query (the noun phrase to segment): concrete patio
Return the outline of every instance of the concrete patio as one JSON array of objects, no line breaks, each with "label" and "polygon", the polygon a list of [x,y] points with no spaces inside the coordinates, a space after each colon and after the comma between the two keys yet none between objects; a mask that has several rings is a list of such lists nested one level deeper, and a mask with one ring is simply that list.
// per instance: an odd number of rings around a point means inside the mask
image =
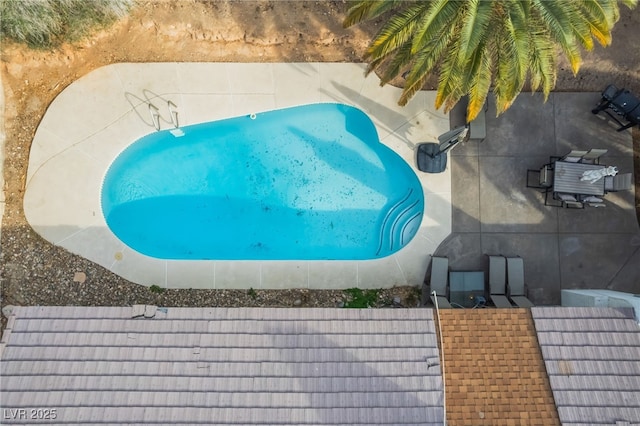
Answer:
[{"label": "concrete patio", "polygon": [[451,150],[452,201],[452,233],[434,254],[449,257],[451,270],[488,270],[486,254],[519,255],[525,260],[525,280],[529,289],[529,298],[538,305],[560,304],[560,289],[593,288],[637,292],[640,275],[640,234],[635,212],[633,191],[609,193],[604,197],[606,208],[566,209],[544,205],[544,194],[526,186],[526,170],[539,168],[549,161],[549,156],[566,154],[572,149],[606,148],[608,152],[601,158],[600,163],[617,166],[620,173],[633,172],[633,150],[630,130],[617,133],[615,125],[604,119],[604,115],[595,116],[590,111],[599,99],[599,93],[553,93],[545,104],[540,94],[523,93],[507,112],[496,118],[494,103],[490,101],[486,115],[486,139],[481,142],[470,142]]}]

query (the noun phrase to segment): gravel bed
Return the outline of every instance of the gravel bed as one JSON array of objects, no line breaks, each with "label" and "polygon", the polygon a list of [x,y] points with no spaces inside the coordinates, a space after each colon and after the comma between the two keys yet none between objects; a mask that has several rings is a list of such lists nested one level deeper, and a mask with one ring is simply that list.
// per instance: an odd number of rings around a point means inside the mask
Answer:
[{"label": "gravel bed", "polygon": [[[74,255],[63,249],[47,242],[28,227],[3,228],[1,261],[4,266],[2,273],[3,297],[2,305],[66,305],[71,304],[81,306],[126,306],[136,304],[152,304],[160,306],[208,306],[231,307],[344,307],[352,298],[349,292],[341,290],[314,290],[304,289],[270,290],[249,289],[237,290],[166,289],[152,288],[132,283],[82,257]],[[406,286],[379,290],[371,307],[417,307],[420,299],[418,288]]]}]

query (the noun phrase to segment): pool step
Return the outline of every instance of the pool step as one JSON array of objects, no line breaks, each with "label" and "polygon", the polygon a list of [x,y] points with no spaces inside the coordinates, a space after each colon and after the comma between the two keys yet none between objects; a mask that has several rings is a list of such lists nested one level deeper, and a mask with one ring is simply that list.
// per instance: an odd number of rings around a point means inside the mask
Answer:
[{"label": "pool step", "polygon": [[419,226],[419,221],[423,213],[422,205],[420,197],[413,189],[410,189],[405,196],[389,209],[383,220],[380,230],[380,239],[378,249],[376,253],[377,256],[384,255],[385,252],[392,253],[398,250],[409,242],[415,232],[414,226]]}]

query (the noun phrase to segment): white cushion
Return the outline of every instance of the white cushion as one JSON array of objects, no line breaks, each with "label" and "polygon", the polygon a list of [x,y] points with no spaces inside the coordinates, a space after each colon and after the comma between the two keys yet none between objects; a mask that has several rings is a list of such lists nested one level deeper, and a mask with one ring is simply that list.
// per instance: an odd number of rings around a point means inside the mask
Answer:
[{"label": "white cushion", "polygon": [[563,201],[577,201],[575,197],[573,195],[565,194],[560,193],[559,195],[558,193],[559,198]]},{"label": "white cushion", "polygon": [[579,157],[567,157],[562,161],[576,163],[580,161],[583,158]]},{"label": "white cushion", "polygon": [[597,197],[593,196],[588,196],[590,197],[587,197],[583,200],[586,202],[600,203],[604,201],[603,200]]}]

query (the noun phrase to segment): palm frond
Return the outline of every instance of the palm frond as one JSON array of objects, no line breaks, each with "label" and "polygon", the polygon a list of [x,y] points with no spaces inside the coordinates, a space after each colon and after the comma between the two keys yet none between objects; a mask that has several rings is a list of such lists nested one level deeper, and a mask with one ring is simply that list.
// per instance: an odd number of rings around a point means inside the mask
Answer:
[{"label": "palm frond", "polygon": [[488,40],[481,43],[477,48],[472,63],[473,77],[470,82],[468,90],[469,98],[467,109],[467,123],[475,119],[484,106],[487,96],[491,87],[492,77],[493,53]]},{"label": "palm frond", "polygon": [[550,34],[566,55],[571,65],[574,74],[577,74],[581,64],[582,59],[579,47],[576,42],[572,29],[572,25],[570,19],[571,15],[563,8],[574,8],[573,2],[560,2],[541,0],[532,0],[532,13],[536,13],[543,21]]},{"label": "palm frond", "polygon": [[[455,97],[456,89],[460,87],[463,77],[463,67],[459,60],[458,56],[452,53],[443,60],[440,69],[440,73],[435,102],[436,108],[440,108],[444,104],[448,102],[450,105],[450,97]],[[456,45],[457,43],[457,39],[451,44]],[[453,51],[458,51],[455,47]]]},{"label": "palm frond", "polygon": [[546,99],[551,90],[555,85],[557,70],[557,50],[554,41],[544,23],[538,15],[531,14],[527,22],[528,28],[530,48],[529,69],[531,81],[531,90],[536,91],[541,87]]},{"label": "palm frond", "polygon": [[363,0],[358,2],[347,11],[347,15],[343,23],[343,27],[347,28],[351,26],[379,16],[388,11],[395,9],[401,1],[397,0]]},{"label": "palm frond", "polygon": [[576,13],[576,17],[571,19],[571,26],[575,39],[588,51],[592,50],[594,45],[593,40],[592,28],[593,24],[587,20],[585,16],[579,13]]},{"label": "palm frond", "polygon": [[477,50],[479,58],[478,66],[469,90],[469,103],[467,106],[467,122],[473,121],[478,115],[484,106],[491,87],[491,82],[493,78],[493,60],[494,56],[490,45],[480,45]]},{"label": "palm frond", "polygon": [[462,18],[462,26],[459,34],[460,40],[460,45],[458,54],[465,58],[470,58],[474,53],[479,44],[486,40],[490,22],[495,13],[494,7],[497,3],[479,0],[468,1],[465,13]]},{"label": "palm frond", "polygon": [[365,76],[367,76],[372,72],[380,68],[388,59],[390,55],[389,56],[381,57],[374,59],[370,61],[365,72]]},{"label": "palm frond", "polygon": [[603,1],[593,0],[579,0],[575,3],[589,21],[601,23],[611,26],[616,22],[619,17],[619,13],[616,1],[607,0]]},{"label": "palm frond", "polygon": [[381,85],[387,84],[390,81],[399,75],[413,60],[414,56],[411,52],[411,41],[407,41],[405,44],[396,50],[390,60],[386,61],[380,77],[381,81]]},{"label": "palm frond", "polygon": [[422,18],[419,22],[413,38],[413,53],[416,54],[438,34],[442,32],[443,28],[451,27],[452,24],[456,19],[464,3],[455,1],[445,0],[435,0],[427,4],[426,2],[423,4],[428,5]]},{"label": "palm frond", "polygon": [[417,24],[427,6],[424,4],[417,4],[400,12],[389,19],[389,20],[377,34],[371,43],[366,53],[366,58],[376,58],[384,56],[397,49],[408,41],[414,37],[414,32]]},{"label": "palm frond", "polygon": [[601,1],[595,0],[581,0],[577,5],[581,10],[589,24],[591,33],[601,45],[606,46],[611,43],[611,30],[619,18],[619,8],[616,0],[605,0]]},{"label": "palm frond", "polygon": [[633,9],[637,6],[638,2],[638,0],[620,0],[622,4],[629,8],[629,9]]},{"label": "palm frond", "polygon": [[414,55],[410,71],[406,78],[406,82],[401,96],[399,100],[399,105],[405,105],[412,96],[423,87],[424,83],[432,71],[443,56],[451,41],[453,34],[449,31],[444,31],[436,37],[431,45]]},{"label": "palm frond", "polygon": [[633,9],[640,0],[361,0],[349,9],[345,27],[393,11],[371,42],[365,56],[369,61],[367,72],[380,71],[382,86],[406,71],[404,88],[398,104],[403,105],[420,90],[431,73],[438,71],[436,107],[450,109],[463,95],[469,95],[468,119],[472,119],[480,111],[493,84],[499,114],[507,109],[519,94],[528,78],[533,90],[542,90],[546,99],[556,83],[558,55],[560,51],[566,56],[575,75],[580,69],[582,49],[591,50],[595,40],[604,46],[611,42],[611,31],[620,14],[620,3]]},{"label": "palm frond", "polygon": [[531,56],[530,60],[531,88],[535,91],[541,88],[546,100],[549,94],[555,85],[557,74],[556,50],[554,45],[548,35],[542,32],[538,32],[537,35],[530,37],[531,46],[530,51]]},{"label": "palm frond", "polygon": [[[496,104],[500,113],[508,108],[521,90],[525,82],[529,60],[529,42],[526,19],[521,8],[515,7],[509,10],[508,16],[502,19],[500,23],[496,23],[496,47],[500,52],[500,58],[497,65],[496,84]],[[514,6],[518,3],[510,3]]]}]

